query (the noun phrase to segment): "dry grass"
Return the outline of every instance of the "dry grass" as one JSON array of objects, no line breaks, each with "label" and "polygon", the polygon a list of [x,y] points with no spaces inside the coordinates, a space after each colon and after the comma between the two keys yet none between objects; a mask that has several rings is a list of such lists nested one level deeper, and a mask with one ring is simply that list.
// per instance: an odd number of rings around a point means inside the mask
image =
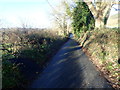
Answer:
[{"label": "dry grass", "polygon": [[114,29],[115,30],[109,29],[103,29],[101,30],[96,30],[88,32],[84,34],[81,34],[81,38],[79,40],[81,46],[82,44],[83,48],[83,49],[91,59],[92,61],[104,75],[108,80],[114,88],[120,88],[120,65],[118,63],[118,56],[119,54],[118,49],[118,45],[120,45],[120,42],[119,44],[118,40],[120,33],[118,33],[118,31]]}]

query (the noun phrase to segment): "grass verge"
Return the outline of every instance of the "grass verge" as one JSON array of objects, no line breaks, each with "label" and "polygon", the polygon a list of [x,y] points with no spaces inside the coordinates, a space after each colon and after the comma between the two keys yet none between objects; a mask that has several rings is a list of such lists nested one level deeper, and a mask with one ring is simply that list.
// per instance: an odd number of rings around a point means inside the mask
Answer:
[{"label": "grass verge", "polygon": [[114,88],[120,88],[120,64],[118,62],[119,58],[118,55],[120,54],[118,49],[120,48],[118,46],[120,45],[119,38],[120,34],[117,29],[100,29],[102,30],[97,29],[95,30],[84,33],[81,33],[81,35],[79,39],[78,40],[80,44],[83,48],[83,51],[87,53],[86,54],[91,58],[91,60],[103,74],[106,78],[111,84]]}]

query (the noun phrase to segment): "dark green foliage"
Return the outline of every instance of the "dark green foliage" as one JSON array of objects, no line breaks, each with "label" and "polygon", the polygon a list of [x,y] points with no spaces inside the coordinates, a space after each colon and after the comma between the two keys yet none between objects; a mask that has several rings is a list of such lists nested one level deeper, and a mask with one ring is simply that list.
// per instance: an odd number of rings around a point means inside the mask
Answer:
[{"label": "dark green foliage", "polygon": [[5,88],[13,88],[14,86],[18,86],[18,84],[19,84],[21,80],[19,80],[23,78],[22,77],[17,66],[17,65],[14,64],[7,60],[4,60],[2,63],[2,87]]},{"label": "dark green foliage", "polygon": [[72,24],[74,33],[79,37],[80,33],[81,32],[85,32],[94,28],[94,21],[95,23],[93,16],[85,2],[76,2],[76,6],[73,11],[73,15],[72,13],[73,17],[73,23]]}]

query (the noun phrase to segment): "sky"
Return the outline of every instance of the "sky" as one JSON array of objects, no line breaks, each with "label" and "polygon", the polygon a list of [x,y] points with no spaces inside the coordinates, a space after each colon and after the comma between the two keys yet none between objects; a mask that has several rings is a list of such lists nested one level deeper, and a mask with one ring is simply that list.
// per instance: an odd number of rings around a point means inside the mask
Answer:
[{"label": "sky", "polygon": [[[6,28],[7,27],[21,27],[23,23],[28,25],[28,27],[39,28],[43,28],[50,27],[52,26],[51,22],[52,18],[51,20],[51,14],[50,14],[52,10],[47,1],[48,0],[0,0],[0,28],[2,27]],[[52,6],[53,6],[57,5],[59,0],[49,0],[49,2],[50,2]],[[112,14],[118,13],[117,12],[113,7],[112,9],[111,15]],[[115,5],[114,7],[116,8],[119,6]]]},{"label": "sky", "polygon": [[0,25],[6,27],[13,27],[18,26],[18,27],[22,26],[23,22],[25,25],[25,22],[28,26],[41,28],[48,27],[51,25],[50,18],[50,13],[51,9],[49,5],[46,0],[0,0]]}]

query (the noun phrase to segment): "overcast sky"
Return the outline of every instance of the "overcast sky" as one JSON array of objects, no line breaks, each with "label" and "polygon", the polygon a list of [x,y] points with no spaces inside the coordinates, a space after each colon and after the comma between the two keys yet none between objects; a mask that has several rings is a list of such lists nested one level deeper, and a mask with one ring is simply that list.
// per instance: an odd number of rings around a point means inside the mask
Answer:
[{"label": "overcast sky", "polygon": [[[0,0],[0,27],[19,27],[23,24],[21,23],[26,23],[30,26],[40,28],[42,28],[51,26],[51,17],[50,19],[51,8],[47,2],[47,0]],[[57,5],[59,0],[49,0],[49,1],[53,6]],[[110,13],[114,14],[118,12],[113,8],[112,8],[112,12]],[[119,6],[113,6],[116,8]]]}]

